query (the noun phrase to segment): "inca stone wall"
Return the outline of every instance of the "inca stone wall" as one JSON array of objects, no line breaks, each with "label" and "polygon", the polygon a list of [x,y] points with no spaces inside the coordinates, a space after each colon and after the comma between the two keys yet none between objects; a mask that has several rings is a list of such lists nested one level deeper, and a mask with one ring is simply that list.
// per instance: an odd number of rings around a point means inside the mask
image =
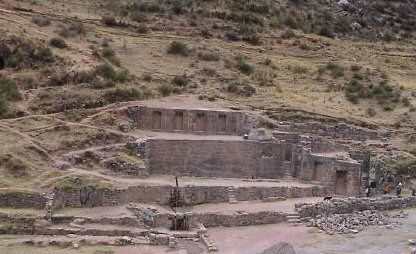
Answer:
[{"label": "inca stone wall", "polygon": [[278,125],[278,130],[283,132],[306,133],[337,138],[358,140],[377,139],[389,137],[391,136],[391,132],[387,131],[381,132],[374,130],[362,128],[350,125],[344,123],[340,123],[334,126],[322,124],[318,122],[297,123],[291,122],[283,122]]},{"label": "inca stone wall", "polygon": [[311,153],[309,149],[303,149],[300,157],[302,162],[298,177],[302,180],[307,181],[321,182],[329,188],[335,194],[347,196],[359,196],[361,189],[361,184],[362,164],[353,160],[340,160],[334,157],[329,157]]},{"label": "inca stone wall", "polygon": [[4,192],[0,193],[0,207],[24,208],[26,208],[44,209],[46,204],[47,198],[42,195],[38,193],[34,193],[20,192],[15,191],[11,192]]},{"label": "inca stone wall", "polygon": [[133,119],[137,128],[158,131],[183,133],[204,134],[238,135],[242,135],[248,133],[252,129],[258,126],[258,120],[250,114],[244,112],[225,110],[219,110],[172,108],[154,108],[143,106],[135,106],[127,109],[129,117]]},{"label": "inca stone wall", "polygon": [[274,141],[261,142],[257,141],[239,140],[175,140],[149,139],[150,158],[149,169],[150,173],[174,175],[176,174],[185,175],[211,177],[252,178],[281,178],[283,173],[282,170],[285,153],[285,145]]},{"label": "inca stone wall", "polygon": [[[126,204],[130,202],[147,203],[151,203],[165,205],[169,204],[170,195],[173,190],[174,186],[133,186],[125,189],[118,189],[98,188],[88,187],[91,191],[87,201],[82,193],[85,187],[56,189],[54,197],[54,208],[73,207],[84,207],[107,206]],[[266,187],[257,186],[253,187],[243,187],[235,188],[235,196],[239,201],[258,200],[273,197],[299,198],[304,197],[322,196],[327,193],[326,189],[320,186],[302,187],[288,187],[284,186],[278,187]],[[179,189],[185,205],[193,205],[205,203],[213,203],[228,202],[229,199],[228,186],[184,186]]]},{"label": "inca stone wall", "polygon": [[416,197],[400,197],[384,196],[386,197],[374,198],[360,198],[352,197],[344,199],[334,199],[330,202],[323,202],[312,204],[296,204],[296,208],[299,214],[303,217],[315,217],[321,214],[346,214],[355,212],[359,211],[370,210],[388,210],[405,208],[414,207],[416,206]]}]

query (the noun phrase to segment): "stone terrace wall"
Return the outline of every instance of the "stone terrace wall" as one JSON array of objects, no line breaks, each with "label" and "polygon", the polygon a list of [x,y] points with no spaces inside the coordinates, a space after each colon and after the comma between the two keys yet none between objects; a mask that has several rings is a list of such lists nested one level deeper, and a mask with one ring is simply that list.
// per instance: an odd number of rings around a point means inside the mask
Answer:
[{"label": "stone terrace wall", "polygon": [[285,145],[275,141],[265,142],[241,140],[175,140],[149,139],[150,157],[149,172],[155,174],[162,174],[173,175],[178,174],[195,176],[214,177],[249,178],[280,178],[283,174],[282,170],[285,153]]},{"label": "stone terrace wall", "polygon": [[[216,212],[200,213],[196,212],[186,213],[189,219],[188,224],[189,222],[190,227],[195,227],[201,223],[207,227],[215,227],[222,226],[226,227],[243,226],[253,225],[270,224],[278,223],[286,220],[286,214],[281,212],[273,211],[259,211],[257,212],[238,212],[226,213]],[[159,213],[154,216],[154,227],[160,227],[169,228],[171,223],[170,219],[175,215],[172,213]]]},{"label": "stone terrace wall", "polygon": [[157,131],[202,134],[241,135],[248,133],[252,129],[258,127],[259,124],[257,119],[253,116],[244,112],[225,110],[192,109],[176,108],[152,108],[144,106],[135,106],[127,108],[127,113],[134,121],[137,128]]},{"label": "stone terrace wall", "polygon": [[391,132],[380,132],[373,130],[358,127],[350,125],[344,123],[340,123],[334,126],[322,124],[318,122],[297,123],[291,122],[283,122],[278,125],[278,130],[286,132],[292,132],[304,134],[308,133],[323,136],[327,136],[335,138],[348,139],[361,140],[374,139],[378,139],[391,136]]},{"label": "stone terrace wall", "polygon": [[[151,203],[163,205],[168,205],[170,196],[174,186],[133,186],[125,189],[89,188],[91,190],[87,199],[82,190],[85,188],[71,188],[57,189],[55,192],[55,200],[54,202],[55,208],[72,207],[84,207],[107,206],[126,204],[130,202],[145,203]],[[313,186],[304,188],[292,187],[245,187],[235,188],[235,198],[240,201],[255,200],[271,197],[287,197],[285,198],[323,196],[327,193],[324,187],[318,186]],[[228,190],[228,186],[185,186],[181,188],[181,195],[186,205],[193,205],[205,203],[213,203],[228,202],[229,198]]]},{"label": "stone terrace wall", "polygon": [[24,208],[26,208],[44,209],[45,208],[47,199],[42,195],[38,193],[34,193],[20,192],[15,191],[11,192],[7,191],[8,192],[4,192],[0,193],[0,207]]},{"label": "stone terrace wall", "polygon": [[373,198],[356,198],[352,197],[345,199],[334,199],[330,202],[322,202],[314,204],[296,204],[296,208],[299,214],[303,217],[315,217],[320,214],[344,214],[351,213],[356,211],[373,210],[389,210],[402,208],[415,207],[416,205],[416,197],[389,197]]}]

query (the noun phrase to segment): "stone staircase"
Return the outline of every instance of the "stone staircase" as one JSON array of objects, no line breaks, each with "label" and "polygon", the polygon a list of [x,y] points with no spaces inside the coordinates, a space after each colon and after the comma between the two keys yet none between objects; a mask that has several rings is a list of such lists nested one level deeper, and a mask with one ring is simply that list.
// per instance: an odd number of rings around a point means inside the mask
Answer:
[{"label": "stone staircase", "polygon": [[301,219],[299,214],[296,211],[295,213],[291,213],[286,215],[286,221],[289,223],[295,225],[293,226],[297,226],[301,224],[302,223],[302,219]]},{"label": "stone staircase", "polygon": [[233,186],[229,186],[228,189],[229,201],[227,201],[231,204],[236,204],[238,202],[234,194],[235,192],[235,188]]},{"label": "stone staircase", "polygon": [[55,193],[54,191],[43,194],[45,197],[47,199],[45,207],[45,212],[43,216],[47,221],[51,221],[53,214],[54,205]]},{"label": "stone staircase", "polygon": [[286,181],[293,181],[295,180],[293,176],[292,175],[291,165],[291,161],[284,161],[283,168],[283,180]]}]

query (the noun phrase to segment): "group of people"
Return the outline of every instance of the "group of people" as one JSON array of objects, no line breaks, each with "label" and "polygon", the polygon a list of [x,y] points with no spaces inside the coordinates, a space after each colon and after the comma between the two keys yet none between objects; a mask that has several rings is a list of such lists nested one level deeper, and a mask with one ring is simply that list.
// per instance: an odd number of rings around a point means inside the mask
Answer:
[{"label": "group of people", "polygon": [[[375,186],[372,185],[374,185],[373,183],[368,186],[367,187],[365,191],[367,197],[369,197],[375,194]],[[396,186],[396,196],[400,196],[402,191],[403,185],[404,184],[400,181],[399,181]],[[384,186],[383,190],[383,194],[385,194],[385,195],[390,193],[392,189],[392,186],[388,183]],[[412,189],[412,196],[416,196],[416,189],[414,186]]]}]

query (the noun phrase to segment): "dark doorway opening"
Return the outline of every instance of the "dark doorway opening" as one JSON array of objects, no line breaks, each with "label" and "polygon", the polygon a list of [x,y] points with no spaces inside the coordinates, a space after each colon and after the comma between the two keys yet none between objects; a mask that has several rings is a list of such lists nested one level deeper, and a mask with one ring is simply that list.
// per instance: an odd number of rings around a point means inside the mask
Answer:
[{"label": "dark doorway opening", "polygon": [[0,70],[4,69],[5,67],[5,61],[3,57],[0,57]]},{"label": "dark doorway opening", "polygon": [[344,171],[337,171],[336,174],[335,189],[335,193],[339,195],[343,195],[346,196],[348,192],[347,191],[348,172]]},{"label": "dark doorway opening", "polygon": [[161,129],[161,112],[159,111],[155,111],[153,112],[152,123],[152,129],[159,130]]}]

